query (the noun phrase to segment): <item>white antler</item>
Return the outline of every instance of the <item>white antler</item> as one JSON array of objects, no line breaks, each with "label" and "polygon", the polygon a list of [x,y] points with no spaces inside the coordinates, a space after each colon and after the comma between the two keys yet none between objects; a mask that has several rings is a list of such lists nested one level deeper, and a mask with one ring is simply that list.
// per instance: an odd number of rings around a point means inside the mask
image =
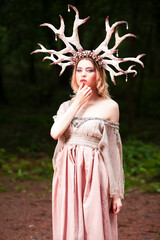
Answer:
[{"label": "white antler", "polygon": [[[109,71],[112,80],[115,85],[115,81],[114,77],[122,74],[126,75],[126,81],[128,73],[133,73],[135,77],[138,72],[132,68],[136,65],[131,65],[127,70],[123,70],[120,66],[121,63],[130,61],[135,62],[139,64],[144,68],[144,63],[139,59],[146,54],[141,54],[136,57],[118,58],[118,47],[123,40],[129,37],[137,37],[133,34],[129,33],[124,35],[125,36],[120,37],[118,33],[118,25],[125,24],[128,30],[128,23],[125,21],[119,21],[115,23],[110,27],[109,22],[109,17],[106,18],[105,22],[106,36],[104,40],[96,49],[92,51],[84,50],[83,49],[80,43],[78,32],[78,27],[86,22],[90,18],[80,19],[79,17],[79,13],[76,7],[68,4],[68,8],[72,8],[75,12],[75,18],[73,26],[73,32],[70,37],[66,37],[64,33],[65,27],[64,20],[60,14],[60,27],[61,28],[57,29],[52,25],[48,23],[41,24],[40,26],[47,26],[55,33],[56,39],[58,35],[58,37],[65,43],[65,48],[59,51],[53,50],[47,50],[43,45],[39,44],[40,48],[32,52],[33,53],[42,52],[50,54],[49,56],[45,56],[43,60],[48,59],[52,61],[51,65],[58,64],[61,68],[60,76],[64,71],[67,66],[74,65],[79,59],[87,57],[91,58],[98,63],[100,67],[102,67],[108,71]],[[115,44],[110,50],[108,47],[111,38],[114,32],[115,34]],[[114,55],[116,52],[116,56]]]},{"label": "white antler", "polygon": [[[126,81],[127,79],[127,74],[130,73],[134,73],[134,77],[137,73],[137,71],[132,69],[135,65],[133,65],[126,70],[124,70],[121,68],[120,68],[119,64],[123,62],[127,62],[130,61],[138,63],[143,67],[144,67],[144,63],[139,59],[145,55],[146,54],[142,54],[136,57],[137,58],[132,57],[124,58],[119,58],[113,55],[113,54],[118,53],[118,49],[117,48],[123,40],[127,38],[128,37],[137,37],[133,34],[130,34],[130,33],[123,35],[125,36],[120,37],[118,33],[118,28],[117,26],[121,24],[126,24],[128,30],[128,23],[125,21],[119,21],[115,23],[110,27],[109,22],[109,17],[107,17],[105,23],[106,32],[106,36],[104,40],[95,50],[95,54],[99,54],[99,55],[103,60],[103,66],[106,70],[110,72],[110,75],[113,82],[115,85],[115,81],[114,76],[118,76],[124,74],[126,75]],[[115,46],[110,49],[108,49],[108,45],[114,31],[115,31]],[[115,72],[116,69],[119,72]],[[111,68],[113,67],[114,69]],[[115,29],[116,27],[116,31]]]},{"label": "white antler", "polygon": [[75,9],[77,8],[71,5],[67,5],[70,7],[76,12],[75,19],[73,27],[73,32],[71,37],[67,37],[67,40],[75,46],[78,51],[82,51],[83,49],[81,45],[80,44],[78,33],[78,27],[86,22],[89,18],[89,15],[87,18],[83,19],[79,19],[79,13],[77,9]]},{"label": "white antler", "polygon": [[[83,49],[80,43],[79,37],[78,34],[78,27],[84,23],[89,19],[89,17],[82,19],[79,18],[79,13],[77,9],[73,6],[72,5],[68,5],[68,7],[71,7],[75,12],[76,13],[73,27],[73,32],[71,37],[66,37],[64,33],[65,28],[64,21],[61,15],[60,16],[60,28],[58,29],[55,28],[52,24],[46,23],[39,25],[42,26],[46,26],[50,28],[55,34],[57,36],[65,43],[66,47],[63,49],[59,51],[51,50],[47,50],[43,45],[39,44],[38,44],[41,48],[34,51],[31,53],[43,52],[48,53],[51,55],[46,57],[42,60],[48,59],[52,61],[51,65],[53,64],[57,64],[61,66],[62,68],[60,75],[64,72],[65,68],[70,65],[73,65],[72,59],[73,55],[77,52],[72,45],[74,45],[78,51],[82,51]],[[71,53],[71,56],[66,55],[66,54]]]}]

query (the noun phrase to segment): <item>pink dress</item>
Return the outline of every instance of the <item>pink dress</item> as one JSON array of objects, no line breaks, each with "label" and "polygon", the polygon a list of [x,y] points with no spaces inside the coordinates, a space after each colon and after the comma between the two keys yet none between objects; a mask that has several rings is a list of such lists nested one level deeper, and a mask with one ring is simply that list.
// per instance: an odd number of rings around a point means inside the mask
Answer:
[{"label": "pink dress", "polygon": [[[123,178],[122,162],[121,157],[120,140],[118,132],[118,123],[114,123],[100,118],[83,118],[75,117],[66,131],[60,139],[57,145],[53,159],[54,169],[53,183],[52,200],[53,240],[118,240],[117,221],[117,216],[113,216],[110,212],[111,202],[111,196],[118,193],[123,195],[123,189],[119,190],[114,190],[113,194],[110,191],[111,184],[109,182],[109,171],[114,169],[114,164],[111,164],[108,170],[104,157],[114,157],[116,166],[119,163],[121,174],[120,178]],[[62,104],[56,116],[54,116],[55,121],[67,108],[71,103],[68,101]],[[107,145],[110,150],[105,149],[104,138],[107,138]],[[112,148],[112,144],[114,144],[116,148]],[[104,156],[104,151],[106,155],[106,151],[108,156]],[[117,179],[117,173],[114,178]]]}]

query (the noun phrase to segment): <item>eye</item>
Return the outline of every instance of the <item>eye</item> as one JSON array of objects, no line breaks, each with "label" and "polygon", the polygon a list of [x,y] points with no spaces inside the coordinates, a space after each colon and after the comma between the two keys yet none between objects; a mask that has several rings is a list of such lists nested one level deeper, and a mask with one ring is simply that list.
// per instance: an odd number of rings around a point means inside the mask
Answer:
[{"label": "eye", "polygon": [[87,69],[87,72],[94,72],[94,69]]},{"label": "eye", "polygon": [[77,69],[76,72],[81,72],[82,70],[81,69]]}]

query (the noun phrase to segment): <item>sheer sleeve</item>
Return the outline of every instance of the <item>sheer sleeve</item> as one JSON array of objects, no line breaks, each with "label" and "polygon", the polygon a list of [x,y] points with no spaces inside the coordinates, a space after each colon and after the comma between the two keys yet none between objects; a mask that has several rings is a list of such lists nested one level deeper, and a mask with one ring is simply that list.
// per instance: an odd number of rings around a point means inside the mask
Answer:
[{"label": "sheer sleeve", "polygon": [[107,173],[108,171],[109,181],[109,187],[110,197],[113,197],[118,194],[121,198],[124,198],[124,175],[123,168],[122,151],[122,147],[121,138],[119,132],[119,127],[115,125],[114,126],[108,125],[110,124],[105,124],[105,126],[103,132],[102,138],[99,144],[99,148],[101,152],[106,165]]},{"label": "sheer sleeve", "polygon": [[[52,160],[54,170],[55,170],[56,164],[57,155],[62,147],[63,147],[64,143],[64,135],[63,135],[59,137],[57,143],[57,144],[55,148]],[[67,102],[63,102],[60,106],[56,114],[56,115],[53,116],[54,122],[56,122],[61,115],[66,111],[70,104],[70,101],[65,101]]]},{"label": "sheer sleeve", "polygon": [[70,105],[70,99],[69,101],[63,102],[60,106],[56,114],[56,115],[53,116],[54,121],[56,121],[67,109]]}]

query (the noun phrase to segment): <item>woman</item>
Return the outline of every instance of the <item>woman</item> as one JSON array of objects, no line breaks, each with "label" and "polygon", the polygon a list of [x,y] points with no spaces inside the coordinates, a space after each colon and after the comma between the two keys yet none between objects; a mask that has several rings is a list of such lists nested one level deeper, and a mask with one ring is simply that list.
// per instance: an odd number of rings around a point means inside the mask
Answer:
[{"label": "woman", "polygon": [[119,182],[123,180],[121,142],[118,131],[119,111],[118,104],[109,97],[108,87],[105,81],[105,71],[91,58],[81,58],[74,67],[71,85],[75,93],[75,97],[67,102],[62,103],[57,113],[54,117],[55,122],[51,129],[51,136],[58,141],[53,160],[55,169],[53,180],[53,240],[60,240],[114,240],[118,239],[117,226],[117,216],[122,206],[121,197],[123,197],[123,185]]},{"label": "woman", "polygon": [[[68,4],[68,11],[71,7],[75,12],[75,18],[73,26],[73,32],[70,37],[66,37],[64,20],[60,14],[60,28],[56,29],[52,24],[46,23],[40,25],[50,27],[55,35],[55,40],[60,39],[65,43],[64,49],[57,51],[53,49],[47,49],[41,44],[39,44],[40,48],[31,53],[43,52],[48,54],[44,58],[52,61],[54,65],[58,65],[62,68],[60,74],[62,74],[67,66],[74,65],[72,80],[71,85],[75,94],[74,98],[61,104],[56,116],[54,116],[55,122],[51,129],[51,136],[58,140],[53,159],[54,172],[53,183],[53,240],[118,240],[117,225],[117,216],[122,206],[121,200],[124,195],[124,187],[121,140],[119,133],[119,111],[118,104],[110,98],[108,91],[108,86],[105,80],[105,70],[109,72],[112,81],[115,85],[115,76],[125,75],[127,81],[129,72],[136,75],[137,71],[133,69],[135,65],[129,66],[127,70],[123,70],[119,65],[124,62],[132,62],[137,63],[144,67],[143,62],[139,59],[146,54],[141,54],[136,57],[118,58],[118,47],[123,40],[129,37],[135,37],[135,35],[129,33],[119,37],[117,25],[125,24],[128,30],[128,23],[125,21],[119,21],[111,25],[109,23],[109,16],[105,20],[105,26],[106,36],[104,40],[95,50],[84,50],[80,43],[78,32],[78,27],[86,22],[89,18],[79,19],[79,13],[76,7]],[[115,45],[110,48],[108,46],[113,33],[115,37]]]}]

